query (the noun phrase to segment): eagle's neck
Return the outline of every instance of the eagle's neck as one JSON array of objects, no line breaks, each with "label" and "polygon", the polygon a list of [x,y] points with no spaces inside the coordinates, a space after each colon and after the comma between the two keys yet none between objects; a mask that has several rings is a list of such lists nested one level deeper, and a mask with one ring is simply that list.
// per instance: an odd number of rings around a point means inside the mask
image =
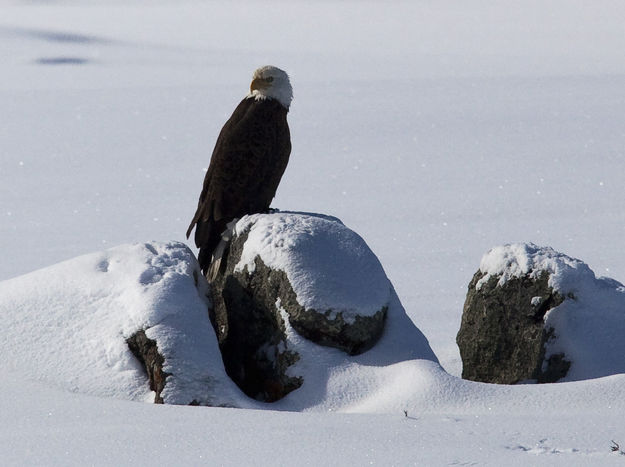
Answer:
[{"label": "eagle's neck", "polygon": [[278,89],[272,88],[261,90],[256,89],[250,92],[245,98],[252,98],[258,101],[259,100],[274,99],[278,101],[282,106],[288,110],[293,96],[289,86],[289,89],[279,88]]}]

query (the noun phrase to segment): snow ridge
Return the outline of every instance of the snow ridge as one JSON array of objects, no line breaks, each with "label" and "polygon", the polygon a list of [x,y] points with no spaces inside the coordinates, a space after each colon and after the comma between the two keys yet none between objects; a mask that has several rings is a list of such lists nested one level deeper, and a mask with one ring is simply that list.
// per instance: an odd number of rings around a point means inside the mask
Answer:
[{"label": "snow ridge", "polygon": [[536,278],[545,272],[549,274],[549,286],[564,295],[572,291],[580,282],[595,279],[595,275],[588,265],[578,259],[572,258],[549,247],[541,247],[531,243],[515,243],[494,247],[482,257],[480,264],[480,271],[485,274],[475,286],[479,290],[492,276],[501,276],[498,282],[499,287],[503,285],[510,279],[528,275],[532,278]]}]

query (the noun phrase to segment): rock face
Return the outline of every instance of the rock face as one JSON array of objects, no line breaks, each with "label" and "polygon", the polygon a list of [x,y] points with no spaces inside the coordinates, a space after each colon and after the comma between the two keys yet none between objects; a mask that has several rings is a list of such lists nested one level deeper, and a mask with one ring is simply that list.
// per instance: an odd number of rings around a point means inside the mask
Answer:
[{"label": "rock face", "polygon": [[158,347],[156,341],[148,338],[144,330],[139,330],[126,340],[129,348],[133,354],[141,363],[144,367],[148,376],[150,390],[155,392],[154,403],[163,404],[164,402],[161,394],[165,386],[166,378],[171,375],[163,371],[164,358],[158,351]]},{"label": "rock face", "polygon": [[376,258],[360,238],[336,219],[306,214],[288,213],[275,213],[245,217],[237,223],[229,249],[226,269],[211,284],[214,309],[211,315],[227,372],[245,393],[258,400],[276,401],[304,383],[301,377],[290,374],[289,369],[301,356],[288,349],[285,328],[290,326],[301,336],[318,344],[337,348],[351,355],[360,354],[373,346],[382,334],[391,289],[390,284]]},{"label": "rock face", "polygon": [[[286,371],[289,366],[298,360],[299,356],[287,349],[284,333],[284,322],[275,305],[282,284],[275,280],[270,280],[271,270],[263,264],[261,260],[257,260],[256,274],[234,273],[231,261],[224,274],[220,274],[211,284],[213,293],[213,312],[211,316],[217,335],[226,371],[245,393],[255,399],[270,402],[274,402],[303,384],[301,378],[289,376]],[[232,243],[229,259],[235,258],[242,248],[244,241],[243,237],[236,237]]]},{"label": "rock face", "polygon": [[461,327],[456,339],[463,363],[462,377],[469,380],[494,383],[512,384],[525,380],[536,380],[540,382],[554,382],[565,376],[570,365],[561,354],[552,355],[545,362],[545,347],[548,339],[553,338],[553,330],[545,327],[544,318],[548,311],[562,303],[563,297],[548,285],[549,274],[545,272],[534,278],[528,274],[510,279],[500,286],[498,283],[501,277],[493,276],[482,282],[487,273],[478,270],[470,283],[463,311]]},{"label": "rock face", "polygon": [[512,244],[494,248],[483,257],[479,268],[470,283],[457,340],[463,363],[463,378],[485,382],[511,384],[531,380],[541,383],[595,378],[625,371],[625,345],[622,337],[625,333],[625,286],[610,278],[597,278],[587,264],[546,247],[539,247],[533,244]]}]

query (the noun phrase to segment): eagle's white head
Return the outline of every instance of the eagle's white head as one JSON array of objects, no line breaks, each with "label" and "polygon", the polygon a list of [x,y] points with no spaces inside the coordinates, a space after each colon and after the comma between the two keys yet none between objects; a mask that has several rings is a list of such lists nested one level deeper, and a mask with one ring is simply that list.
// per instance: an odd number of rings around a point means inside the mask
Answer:
[{"label": "eagle's white head", "polygon": [[286,72],[274,66],[264,66],[255,70],[250,87],[250,92],[247,97],[253,97],[256,99],[261,99],[272,98],[278,100],[284,107],[288,109],[293,97],[292,89],[289,78]]}]

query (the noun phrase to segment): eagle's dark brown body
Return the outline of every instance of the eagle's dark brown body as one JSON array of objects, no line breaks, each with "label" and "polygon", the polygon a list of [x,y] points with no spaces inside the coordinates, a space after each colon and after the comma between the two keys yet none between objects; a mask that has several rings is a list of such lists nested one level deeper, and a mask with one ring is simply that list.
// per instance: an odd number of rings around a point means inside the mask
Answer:
[{"label": "eagle's dark brown body", "polygon": [[205,274],[210,265],[213,252],[221,240],[221,235],[229,222],[246,214],[267,212],[288,162],[291,149],[290,136],[287,120],[288,110],[277,100],[269,98],[259,99],[248,97],[241,101],[230,118],[223,127],[217,140],[205,178],[197,209],[187,232],[187,238],[195,226],[195,244],[200,249],[198,257],[202,269]]}]

